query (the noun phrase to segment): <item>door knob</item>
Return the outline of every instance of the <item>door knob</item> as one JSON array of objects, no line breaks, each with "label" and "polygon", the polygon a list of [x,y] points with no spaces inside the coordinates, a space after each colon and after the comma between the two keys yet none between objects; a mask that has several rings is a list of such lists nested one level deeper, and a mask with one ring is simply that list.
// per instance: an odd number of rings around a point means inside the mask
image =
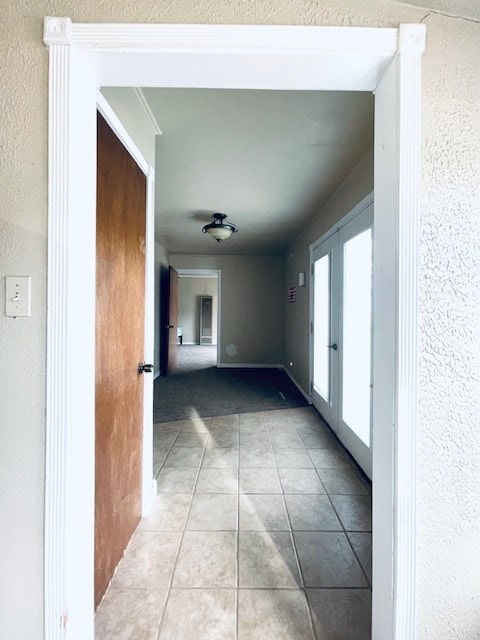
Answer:
[{"label": "door knob", "polygon": [[138,369],[138,373],[140,374],[145,373],[149,373],[153,372],[154,368],[154,365],[145,363],[144,363],[143,362],[139,364]]},{"label": "door knob", "polygon": [[336,343],[334,343],[330,345],[327,345],[327,348],[333,349],[335,352],[338,348],[338,347]]},{"label": "door knob", "polygon": [[169,324],[165,326],[167,327],[165,328],[169,329],[173,329],[175,325],[171,325]]}]

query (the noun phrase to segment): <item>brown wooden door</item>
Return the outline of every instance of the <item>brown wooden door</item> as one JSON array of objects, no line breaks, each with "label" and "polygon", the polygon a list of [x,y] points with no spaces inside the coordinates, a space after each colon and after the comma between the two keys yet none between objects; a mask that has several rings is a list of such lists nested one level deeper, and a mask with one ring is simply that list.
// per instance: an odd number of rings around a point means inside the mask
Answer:
[{"label": "brown wooden door", "polygon": [[174,268],[170,267],[169,270],[169,285],[168,308],[169,321],[167,330],[168,334],[168,341],[167,374],[176,368],[177,364],[177,338],[178,316],[178,273]]},{"label": "brown wooden door", "polygon": [[95,607],[97,607],[121,558],[141,515],[141,475],[143,416],[143,377],[136,372],[144,353],[146,193],[146,178],[137,165],[102,117],[98,115],[97,196],[96,351],[96,417],[95,468]]}]

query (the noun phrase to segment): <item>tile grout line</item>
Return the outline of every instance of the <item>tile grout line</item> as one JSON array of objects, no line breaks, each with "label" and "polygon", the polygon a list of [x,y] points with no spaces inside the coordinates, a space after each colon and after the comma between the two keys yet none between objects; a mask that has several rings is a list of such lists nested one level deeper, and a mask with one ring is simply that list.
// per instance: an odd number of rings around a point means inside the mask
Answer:
[{"label": "tile grout line", "polygon": [[167,594],[160,619],[157,635],[157,640],[161,640],[162,627],[165,619],[165,615],[170,597],[175,573],[181,549],[185,535],[187,525],[193,502],[200,472],[205,454],[207,443],[210,437],[210,432],[205,441],[203,446],[202,455],[200,460],[192,489],[192,493],[186,516],[180,538],[173,567],[171,573],[167,589]]},{"label": "tile grout line", "polygon": [[[158,471],[154,478],[154,479],[158,479],[158,477],[163,469],[165,468],[165,464],[167,460],[169,455],[175,444],[181,431],[181,427],[180,426],[178,431],[177,431],[176,435],[171,444],[168,448],[166,455],[161,465],[160,466]],[[155,441],[153,444],[153,448],[155,451]],[[184,421],[180,421],[178,422],[182,422]]]},{"label": "tile grout line", "polygon": [[344,525],[342,520],[333,502],[328,494],[329,501],[342,527],[344,534],[361,570],[368,586],[370,591],[372,590],[372,586],[370,581],[362,564],[354,548],[349,536],[348,537],[348,532]]},{"label": "tile grout line", "polygon": [[327,489],[323,483],[313,460],[308,449],[307,448],[307,452],[311,460],[318,477],[319,477],[320,481],[324,487],[330,504],[342,528],[342,532],[343,532],[354,555],[365,579],[367,584],[371,592],[371,585],[370,581],[362,564],[352,544],[347,531],[344,525],[343,521],[334,504],[331,498],[331,495],[355,495],[353,494],[330,494]]},{"label": "tile grout line", "polygon": [[[331,494],[326,488],[318,471],[318,468],[315,463],[310,452],[311,448],[305,446],[308,455],[313,465],[314,470],[322,486],[325,490],[328,500],[339,522],[343,532],[352,551],[357,562],[366,581],[367,587],[371,593],[371,583],[361,562],[352,544],[340,515],[335,507],[331,498],[331,495],[338,495],[336,494]],[[350,589],[363,588],[361,587],[336,587],[339,588],[346,588]],[[298,434],[303,443],[304,441],[297,427],[296,429]],[[353,494],[337,494],[340,495],[355,495]],[[320,449],[328,449],[328,446]],[[337,468],[332,468],[332,470],[337,470]]]},{"label": "tile grout line", "polygon": [[[310,621],[313,632],[313,637],[316,637],[315,630],[313,626],[312,613],[308,600],[307,593],[309,589],[314,591],[331,590],[371,591],[370,582],[355,550],[350,539],[349,534],[357,530],[347,530],[333,502],[332,497],[337,495],[354,498],[366,494],[334,493],[327,492],[319,473],[319,469],[315,465],[311,453],[317,449],[316,447],[309,449],[305,444],[299,431],[299,426],[295,428],[302,441],[303,445],[302,450],[306,450],[308,454],[308,458],[312,461],[315,474],[326,493],[322,494],[314,493],[307,494],[303,492],[296,494],[287,494],[284,489],[280,477],[281,470],[277,461],[275,448],[272,440],[273,428],[279,426],[288,429],[290,424],[288,421],[283,425],[277,425],[276,421],[267,422],[262,411],[263,423],[267,432],[267,443],[273,456],[275,473],[281,489],[282,501],[288,529],[285,533],[289,533],[290,538],[301,584],[300,589],[297,587],[240,587],[240,498],[242,495],[240,489],[240,454],[241,450],[240,443],[240,425],[238,421],[237,460],[237,488],[236,492],[237,496],[237,518],[236,573],[235,605],[235,639],[238,640],[239,630],[238,621],[239,611],[238,607],[239,601],[239,595],[243,590],[260,591],[289,591],[296,592],[301,591],[306,598],[307,613],[310,617]],[[367,587],[313,587],[309,588],[305,587],[304,582],[294,538],[291,520],[286,501],[287,495],[296,495],[300,496],[309,495],[316,495],[314,496],[326,495],[334,513],[335,513],[341,528],[339,531],[346,535],[349,545],[366,579]],[[187,532],[188,522],[191,512],[194,499],[196,495],[215,495],[215,494],[198,494],[196,491],[198,484],[200,474],[204,466],[205,458],[208,448],[212,443],[214,436],[211,430],[207,430],[206,437],[202,449],[202,453],[194,479],[193,487],[187,506],[183,529],[179,529],[181,534],[174,558],[174,561],[168,584],[165,589],[166,593],[164,602],[155,625],[157,632],[157,640],[159,640],[163,632],[162,628],[165,621],[167,607],[170,600],[170,596],[174,591],[197,590],[206,589],[202,586],[194,587],[187,585],[183,587],[173,588],[173,582],[177,567],[180,553],[184,538]],[[175,434],[172,442],[167,449],[167,452],[156,476],[166,467],[168,457],[182,433],[190,433],[190,431],[184,431],[181,427]],[[332,532],[331,529],[299,530],[300,530],[301,531],[313,532],[322,531]],[[268,468],[256,465],[250,469],[257,469]],[[177,447],[186,451],[191,447]],[[190,531],[206,531],[203,529],[193,529]],[[291,467],[292,470],[297,470],[303,467]],[[262,423],[258,422],[255,426],[261,427]],[[244,495],[255,495],[254,491]],[[231,589],[227,587],[220,590],[227,591]],[[133,592],[143,590],[132,588]],[[284,448],[290,450],[296,450],[286,446]],[[358,531],[362,533],[372,533],[367,531]],[[216,492],[216,495],[225,495],[222,493]],[[162,531],[162,530],[153,529],[152,531]],[[178,423],[189,421],[182,420]],[[292,419],[292,425],[296,421]],[[332,468],[332,472],[338,469]],[[265,532],[261,528],[259,532]],[[204,420],[211,420],[209,417]],[[226,447],[216,447],[221,449]],[[323,447],[319,449],[329,449]],[[171,529],[166,529],[164,531],[168,531]],[[232,531],[227,529],[223,531]],[[192,435],[196,432],[192,431]],[[264,493],[265,491],[256,493]]]},{"label": "tile grout line", "polygon": [[[239,416],[239,429],[238,434],[239,438],[238,443],[238,486],[237,505],[238,509],[237,514],[237,578],[236,601],[236,614],[235,637],[238,640],[239,634],[239,607],[240,585],[240,506],[241,495],[250,495],[241,493],[240,478],[240,456],[242,444],[241,441],[241,427],[240,414]],[[263,410],[261,413],[262,420],[257,423],[266,427],[266,424]],[[243,467],[247,469],[251,467]],[[247,444],[247,449],[250,448]],[[267,432],[268,434],[268,427]]]},{"label": "tile grout line", "polygon": [[[171,443],[168,447],[165,457],[153,479],[157,479],[161,471],[164,467],[166,461],[181,431],[181,427],[179,427],[174,438]],[[121,560],[125,557],[125,554],[136,533],[139,531],[140,520],[129,542],[119,563],[116,568],[103,597],[102,602],[108,591],[112,585],[113,579],[120,565]],[[160,627],[163,611],[166,605],[166,598],[162,612],[159,616],[158,623],[158,628]],[[139,589],[129,587],[129,591],[130,590],[134,591]],[[154,425],[158,423],[152,423],[152,430]],[[156,531],[154,530],[144,529],[147,531]],[[168,593],[168,586],[166,590]],[[152,448],[155,449],[155,446]]]},{"label": "tile grout line", "polygon": [[[305,585],[294,537],[291,520],[286,501],[286,494],[280,476],[280,469],[276,456],[270,425],[275,426],[275,422],[268,423],[262,411],[262,420],[250,426],[265,427],[268,439],[268,447],[273,457],[274,467],[281,491],[284,513],[286,517],[289,535],[301,584],[300,588],[278,587],[240,587],[240,500],[242,496],[240,484],[241,471],[240,464],[241,442],[240,417],[237,413],[238,434],[236,459],[237,457],[237,503],[236,524],[237,528],[236,553],[235,621],[235,640],[239,637],[239,595],[242,589],[253,590],[300,591],[304,594],[313,638],[317,638],[313,624],[312,613],[307,596],[307,589]],[[371,591],[371,584],[348,535],[356,530],[347,531],[331,497],[335,495],[354,496],[358,494],[334,494],[328,492],[320,476],[319,471],[312,458],[310,449],[306,445],[295,422],[292,417],[292,425],[303,444],[302,449],[306,451],[312,463],[315,474],[325,492],[324,494],[314,493],[310,494],[300,493],[290,495],[326,495],[329,503],[339,522],[341,529],[336,531],[344,534],[366,580],[367,587],[311,587],[315,590],[332,589],[338,589]],[[197,471],[188,510],[167,589],[167,594],[158,626],[157,640],[160,640],[166,610],[173,587],[173,582],[179,558],[181,547],[185,536],[194,498],[196,494],[199,476],[202,469],[208,445],[212,439],[212,434],[209,429],[202,450],[202,455]],[[183,429],[179,429],[157,474],[165,468],[165,464]],[[266,492],[246,492],[246,495],[259,495]],[[268,468],[256,465],[248,468],[255,469]],[[179,590],[191,588],[195,590],[195,587],[179,587]],[[313,530],[332,532],[331,529]],[[291,424],[287,421],[286,425],[280,425],[288,428]],[[214,492],[218,495],[223,495],[223,492]],[[302,467],[290,467],[294,470]],[[327,446],[319,449],[329,449]],[[255,447],[262,448],[262,444]],[[216,447],[225,449],[230,447]],[[284,449],[291,450],[291,446]],[[313,532],[307,528],[305,531]],[[336,467],[331,469],[336,472]],[[249,443],[245,447],[250,448]],[[205,587],[197,587],[202,590]],[[197,531],[204,531],[202,528]],[[317,430],[317,425],[313,428]],[[261,528],[259,531],[264,532]],[[232,531],[228,529],[224,531]],[[364,533],[370,532],[360,531]]]},{"label": "tile grout line", "polygon": [[[300,580],[300,590],[304,593],[305,601],[309,623],[309,625],[312,635],[312,640],[316,639],[315,629],[314,629],[312,613],[310,607],[307,595],[303,574],[300,564],[298,553],[293,533],[292,525],[286,501],[284,489],[281,479],[278,464],[274,450],[273,454],[275,462],[275,467],[282,492],[282,497],[283,505],[289,527],[289,533],[298,573]],[[271,434],[267,424],[267,430],[271,440]],[[273,449],[273,443],[272,445],[272,451]]]},{"label": "tile grout line", "polygon": [[[310,453],[310,449],[307,448],[307,452],[314,466],[315,471],[325,489],[330,503],[342,527],[343,531],[346,536],[349,545],[358,563],[365,578],[370,591],[372,591],[372,585],[354,547],[351,541],[342,519],[333,502],[331,498],[332,495],[365,495],[363,494],[334,494],[329,492],[323,482],[313,459]],[[353,461],[355,465],[356,463],[350,453],[347,450],[349,456]],[[356,531],[349,531],[354,533]],[[353,471],[356,471],[355,467]],[[372,534],[371,530],[370,532],[371,536]],[[366,495],[370,495],[371,491],[370,493]]]}]

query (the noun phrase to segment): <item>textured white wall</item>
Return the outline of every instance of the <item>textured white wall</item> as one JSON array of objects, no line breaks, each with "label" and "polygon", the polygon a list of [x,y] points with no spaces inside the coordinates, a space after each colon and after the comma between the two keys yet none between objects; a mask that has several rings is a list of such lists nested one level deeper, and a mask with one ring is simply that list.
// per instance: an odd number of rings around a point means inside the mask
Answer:
[{"label": "textured white wall", "polygon": [[480,328],[479,290],[480,286],[480,24],[432,15],[427,21],[428,49],[424,60],[423,179],[420,249],[420,317],[418,472],[419,517],[418,547],[419,605],[421,638],[473,639],[480,637],[480,416],[479,408]]},{"label": "textured white wall", "polygon": [[[480,25],[466,20],[430,15],[425,21],[428,30],[424,69],[424,142],[420,272],[420,407],[418,465],[419,524],[418,545],[418,604],[420,640],[478,639],[480,624],[480,585],[479,574],[480,540],[480,439],[478,435],[478,315],[477,295],[479,280],[478,222]],[[254,0],[234,3],[229,0],[188,0],[153,3],[149,0],[22,0],[0,3],[0,20],[4,29],[0,60],[2,122],[0,141],[2,152],[0,235],[1,274],[32,274],[33,317],[15,321],[0,315],[1,390],[0,509],[2,524],[0,531],[0,619],[2,637],[26,640],[41,640],[43,622],[43,499],[44,477],[47,183],[47,52],[42,42],[42,20],[45,15],[66,15],[78,22],[244,23],[367,26],[396,26],[402,22],[420,22],[428,11],[386,0],[324,0],[320,3],[303,0]],[[3,284],[0,288],[0,309],[4,309]]]},{"label": "textured white wall", "polygon": [[408,0],[408,4],[416,5],[422,8],[428,7],[427,8],[434,12],[443,12],[451,16],[462,16],[476,20],[480,20],[480,3],[476,0]]}]

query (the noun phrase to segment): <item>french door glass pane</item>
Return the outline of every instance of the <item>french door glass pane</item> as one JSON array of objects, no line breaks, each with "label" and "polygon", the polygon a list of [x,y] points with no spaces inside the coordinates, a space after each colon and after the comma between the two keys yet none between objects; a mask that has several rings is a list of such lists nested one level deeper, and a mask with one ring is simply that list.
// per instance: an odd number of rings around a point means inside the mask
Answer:
[{"label": "french door glass pane", "polygon": [[370,411],[371,395],[370,391],[371,375],[371,321],[372,273],[372,229],[367,229],[344,244],[344,297],[343,320],[343,362],[342,419],[366,445],[370,446]]},{"label": "french door glass pane", "polygon": [[330,328],[330,261],[328,253],[314,263],[314,373],[313,380],[315,390],[329,403],[329,351],[327,347],[329,342]]}]

